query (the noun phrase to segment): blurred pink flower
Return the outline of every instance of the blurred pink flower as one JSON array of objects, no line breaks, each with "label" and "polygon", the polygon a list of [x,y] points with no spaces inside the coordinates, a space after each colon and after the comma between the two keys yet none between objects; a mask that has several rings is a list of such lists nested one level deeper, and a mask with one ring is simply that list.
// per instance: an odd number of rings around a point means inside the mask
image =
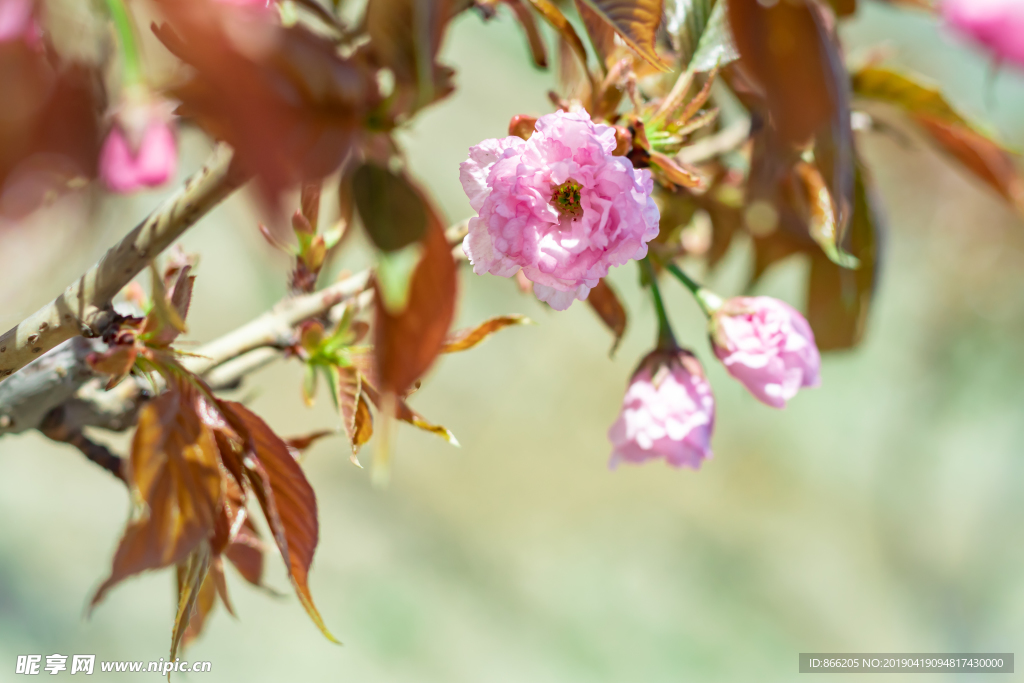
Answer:
[{"label": "blurred pink flower", "polygon": [[712,455],[710,444],[714,421],[714,400],[710,386],[698,361],[686,351],[669,352],[655,351],[644,360],[632,379],[623,401],[622,412],[607,434],[614,448],[609,465],[613,468],[623,461],[638,463],[657,458],[664,458],[669,465],[696,469]]},{"label": "blurred pink flower", "polygon": [[727,301],[712,314],[710,322],[711,337],[716,355],[724,364],[728,372],[746,386],[755,397],[769,406],[781,408],[803,387],[814,387],[819,385],[820,356],[810,326],[802,315],[788,304],[770,297],[737,297]]},{"label": "blurred pink flower", "polygon": [[945,0],[942,4],[942,11],[947,23],[957,31],[988,49],[999,60],[1013,63],[1020,67],[1024,67],[1024,0]]},{"label": "blurred pink flower", "polygon": [[166,182],[176,173],[177,161],[177,143],[175,133],[170,123],[163,118],[154,117],[145,125],[138,143],[133,145],[126,130],[117,122],[111,130],[101,148],[99,160],[99,175],[109,190],[120,193],[130,193],[145,187],[156,187]]},{"label": "blurred pink flower", "polygon": [[659,211],[651,197],[653,183],[649,169],[635,170],[628,158],[611,155],[616,146],[615,131],[611,126],[593,123],[586,111],[560,111],[540,117],[529,140],[513,137],[486,140],[470,149],[469,158],[460,165],[460,180],[477,216],[470,219],[469,232],[462,245],[477,274],[490,273],[508,278],[520,270],[533,282],[536,296],[558,310],[566,310],[575,299],[583,300],[610,268],[647,255],[647,243],[659,233]]},{"label": "blurred pink flower", "polygon": [[31,45],[35,45],[39,40],[39,28],[33,16],[33,0],[0,0],[0,43],[16,40],[22,40]]}]

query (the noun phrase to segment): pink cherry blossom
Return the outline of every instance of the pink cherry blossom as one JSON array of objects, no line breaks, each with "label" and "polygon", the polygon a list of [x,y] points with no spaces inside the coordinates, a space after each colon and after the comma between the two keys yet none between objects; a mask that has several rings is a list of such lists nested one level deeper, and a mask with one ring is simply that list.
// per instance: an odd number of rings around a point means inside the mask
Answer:
[{"label": "pink cherry blossom", "polygon": [[946,21],[953,29],[988,49],[1000,61],[1006,61],[1024,68],[1024,0],[945,0],[942,5],[942,11]]},{"label": "pink cherry blossom", "polygon": [[469,232],[462,245],[477,274],[490,273],[508,278],[520,271],[534,283],[534,294],[557,310],[566,310],[576,298],[582,301],[611,267],[647,256],[647,243],[659,233],[659,211],[651,197],[653,183],[649,169],[634,169],[628,158],[611,155],[616,146],[615,131],[611,126],[593,123],[585,110],[560,111],[540,117],[529,140],[513,137],[486,140],[470,149],[469,158],[460,165],[460,180],[477,216],[469,220]]},{"label": "pink cherry blossom", "polygon": [[724,364],[728,372],[746,386],[755,397],[769,406],[781,408],[804,387],[819,386],[820,357],[811,328],[805,318],[788,304],[770,297],[738,297],[726,301],[711,317],[711,335],[716,355]]},{"label": "pink cherry blossom", "polygon": [[646,358],[632,379],[623,401],[622,411],[607,435],[614,448],[609,465],[613,468],[623,461],[638,463],[657,458],[664,458],[669,465],[697,469],[711,454],[710,440],[713,428],[715,407],[711,388],[695,358],[685,351],[669,354],[656,351]]},{"label": "pink cherry blossom", "polygon": [[130,193],[145,187],[155,187],[167,182],[175,173],[177,165],[177,145],[175,133],[168,122],[160,118],[152,118],[145,127],[138,145],[134,149],[125,130],[116,123],[103,143],[99,159],[99,175],[109,190],[120,193]]}]

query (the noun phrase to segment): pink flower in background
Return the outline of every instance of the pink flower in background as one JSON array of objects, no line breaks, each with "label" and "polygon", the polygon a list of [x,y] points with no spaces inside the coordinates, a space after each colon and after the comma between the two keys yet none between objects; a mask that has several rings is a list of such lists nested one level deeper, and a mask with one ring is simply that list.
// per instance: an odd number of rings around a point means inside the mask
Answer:
[{"label": "pink flower in background", "polygon": [[711,457],[710,441],[713,428],[715,407],[711,388],[696,358],[684,351],[670,353],[655,351],[642,361],[640,368],[634,375],[624,398],[621,414],[609,430],[608,437],[614,447],[609,466],[614,467],[623,461],[638,463],[657,458],[664,458],[667,463],[675,467],[699,468],[704,460]]},{"label": "pink flower in background", "polygon": [[36,45],[39,41],[40,30],[33,16],[33,0],[0,0],[0,43],[16,40],[22,40],[31,45]]},{"label": "pink flower in background", "polygon": [[710,321],[711,337],[716,355],[724,364],[728,372],[746,386],[755,397],[769,406],[781,408],[804,387],[814,387],[819,385],[820,356],[809,324],[799,312],[784,302],[768,297],[738,297],[726,301],[712,316]]},{"label": "pink flower in background", "polygon": [[942,4],[942,11],[947,23],[958,32],[987,48],[1000,61],[1007,61],[1024,68],[1024,0],[945,0]]},{"label": "pink flower in background", "polygon": [[119,124],[114,125],[103,144],[99,159],[99,175],[109,190],[120,193],[130,193],[145,187],[155,187],[167,182],[177,171],[177,143],[175,133],[170,123],[163,118],[153,117],[143,129],[137,144],[132,144],[129,133]]},{"label": "pink flower in background", "polygon": [[529,140],[513,137],[486,140],[470,149],[469,159],[460,165],[460,179],[473,208],[479,215],[471,219],[463,247],[477,274],[490,273],[508,278],[520,271],[533,282],[535,295],[558,311],[567,309],[575,299],[584,300],[600,278],[608,274],[609,268],[647,255],[647,243],[659,233],[659,211],[651,197],[653,183],[649,169],[635,170],[628,158],[612,155],[616,145],[614,128],[593,122],[584,110],[569,112],[560,111],[540,117]]}]

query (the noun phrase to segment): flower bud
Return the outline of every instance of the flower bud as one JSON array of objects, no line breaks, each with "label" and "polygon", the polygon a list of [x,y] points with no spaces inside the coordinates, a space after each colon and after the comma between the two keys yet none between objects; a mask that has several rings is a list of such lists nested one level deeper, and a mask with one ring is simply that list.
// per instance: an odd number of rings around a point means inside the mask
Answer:
[{"label": "flower bud", "polygon": [[168,116],[165,112],[166,106],[145,101],[127,102],[115,115],[114,123],[101,148],[99,160],[99,174],[105,185],[112,191],[120,193],[130,193],[145,187],[156,187],[166,182],[175,174],[177,165],[177,146],[176,135]]},{"label": "flower bud", "polygon": [[614,448],[609,465],[613,468],[623,461],[638,463],[661,457],[671,466],[698,469],[704,460],[712,456],[710,442],[714,421],[714,400],[710,386],[699,363],[693,355],[684,350],[651,352],[642,362],[633,377],[623,400],[622,412],[607,434]]},{"label": "flower bud", "polygon": [[709,326],[711,338],[716,356],[723,362],[728,372],[739,381],[759,400],[772,407],[781,408],[803,387],[815,387],[819,385],[820,357],[810,325],[802,315],[788,304],[770,297],[737,297],[726,301],[711,314]]},{"label": "flower bud", "polygon": [[942,12],[946,21],[953,29],[989,50],[997,60],[1013,63],[1020,67],[1024,67],[1024,3],[1019,0],[945,0],[942,4]]}]

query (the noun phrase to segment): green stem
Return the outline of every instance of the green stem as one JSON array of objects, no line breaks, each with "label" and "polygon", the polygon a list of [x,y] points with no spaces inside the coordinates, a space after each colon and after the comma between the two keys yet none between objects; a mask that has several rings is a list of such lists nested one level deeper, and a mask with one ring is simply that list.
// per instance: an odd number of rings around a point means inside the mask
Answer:
[{"label": "green stem", "polygon": [[641,261],[649,282],[658,320],[658,338],[657,347],[662,350],[673,350],[678,348],[668,317],[667,313],[650,257],[646,257]]},{"label": "green stem", "polygon": [[107,7],[115,28],[123,59],[124,86],[128,87],[141,84],[143,80],[141,61],[136,39],[134,24],[127,8],[122,0],[106,0]]},{"label": "green stem", "polygon": [[710,317],[714,312],[722,306],[722,299],[716,294],[705,288],[691,278],[674,263],[670,262],[664,267],[673,275],[691,292],[706,315]]}]

